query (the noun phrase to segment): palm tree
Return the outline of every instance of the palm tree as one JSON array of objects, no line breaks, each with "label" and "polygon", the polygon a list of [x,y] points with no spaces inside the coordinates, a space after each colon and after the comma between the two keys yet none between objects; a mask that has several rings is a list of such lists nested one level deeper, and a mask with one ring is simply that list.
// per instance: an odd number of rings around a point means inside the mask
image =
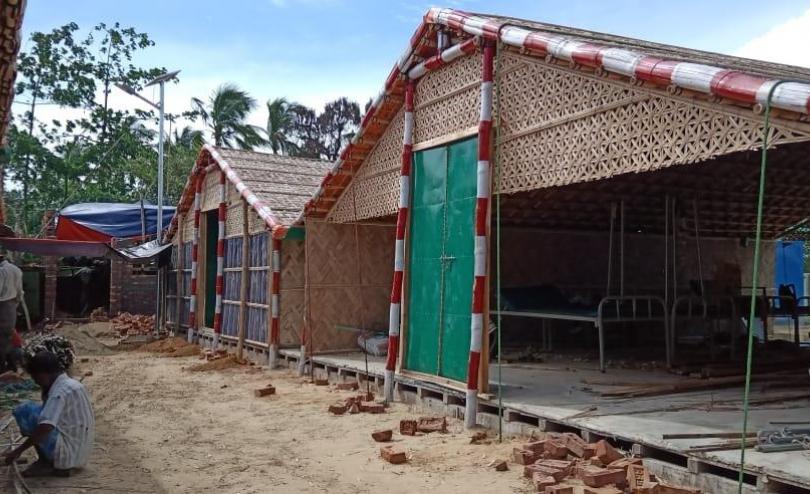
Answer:
[{"label": "palm tree", "polygon": [[264,140],[260,134],[260,129],[245,122],[247,118],[256,105],[256,101],[246,93],[233,84],[223,84],[212,93],[207,103],[197,98],[192,98],[192,106],[195,112],[200,116],[210,132],[215,146],[248,149],[264,144]]},{"label": "palm tree", "polygon": [[267,102],[268,116],[266,129],[267,141],[274,154],[289,154],[297,149],[297,145],[290,139],[293,128],[294,120],[295,116],[294,112],[295,104],[291,104],[284,98],[278,98]]},{"label": "palm tree", "polygon": [[204,141],[203,131],[193,129],[188,126],[186,126],[179,132],[175,128],[173,143],[170,141],[170,145],[181,146],[188,149],[199,150]]}]

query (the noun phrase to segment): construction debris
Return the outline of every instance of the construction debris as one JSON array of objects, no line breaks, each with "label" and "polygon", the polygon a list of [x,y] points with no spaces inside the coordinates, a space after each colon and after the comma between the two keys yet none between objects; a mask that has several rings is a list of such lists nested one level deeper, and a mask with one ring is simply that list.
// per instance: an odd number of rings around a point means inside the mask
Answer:
[{"label": "construction debris", "polygon": [[336,415],[341,415],[345,414],[348,408],[345,404],[341,403],[337,404],[334,404],[330,405],[328,411],[333,414]]},{"label": "construction debris", "polygon": [[57,357],[63,369],[69,369],[75,361],[75,348],[71,341],[61,335],[55,334],[40,333],[28,338],[23,348],[24,353],[28,359],[43,351],[48,351],[54,353]]},{"label": "construction debris", "polygon": [[438,432],[445,433],[447,432],[447,418],[443,416],[441,417],[421,417],[418,419],[417,430],[424,433]]},{"label": "construction debris", "polygon": [[271,395],[276,393],[276,388],[272,385],[269,384],[263,388],[258,389],[254,390],[254,396],[259,398]]},{"label": "construction debris", "polygon": [[385,429],[383,430],[379,430],[372,432],[371,437],[377,442],[389,442],[392,438],[394,432],[390,429]]},{"label": "construction debris", "polygon": [[504,460],[494,460],[490,463],[489,467],[490,466],[496,471],[507,471],[508,469],[508,465],[506,461]]},{"label": "construction debris", "polygon": [[106,322],[110,320],[106,310],[102,307],[99,307],[94,310],[90,314],[89,318],[91,322]]},{"label": "construction debris", "polygon": [[404,419],[400,421],[400,433],[403,435],[415,436],[418,430],[418,424],[416,420]]},{"label": "construction debris", "polygon": [[390,445],[392,446],[385,446],[381,447],[380,452],[382,458],[392,464],[401,464],[407,462],[407,452],[403,449],[397,446]]},{"label": "construction debris", "polygon": [[141,335],[153,334],[155,330],[155,319],[154,315],[134,315],[127,312],[121,312],[110,320],[113,330],[117,332],[120,336]]}]

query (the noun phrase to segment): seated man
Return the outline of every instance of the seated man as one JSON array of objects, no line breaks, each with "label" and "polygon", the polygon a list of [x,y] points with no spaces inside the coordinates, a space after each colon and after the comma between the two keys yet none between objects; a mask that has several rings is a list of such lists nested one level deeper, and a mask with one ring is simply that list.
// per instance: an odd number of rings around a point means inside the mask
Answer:
[{"label": "seated man", "polygon": [[14,409],[13,413],[21,433],[26,439],[21,445],[6,455],[5,464],[11,464],[25,451],[32,446],[37,449],[38,461],[25,470],[23,476],[69,476],[71,469],[83,467],[87,462],[93,444],[95,423],[94,415],[87,391],[81,383],[69,377],[62,368],[56,355],[50,352],[43,351],[28,360],[26,368],[32,378],[41,388],[44,402],[42,406],[32,402],[23,403]]}]

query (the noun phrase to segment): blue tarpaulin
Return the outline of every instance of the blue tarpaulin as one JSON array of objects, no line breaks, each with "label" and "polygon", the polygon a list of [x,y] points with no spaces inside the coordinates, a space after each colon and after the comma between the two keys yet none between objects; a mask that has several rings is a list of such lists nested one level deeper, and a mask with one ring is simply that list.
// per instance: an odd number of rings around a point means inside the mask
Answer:
[{"label": "blue tarpaulin", "polygon": [[803,296],[804,247],[804,243],[800,241],[787,241],[783,240],[776,243],[775,287],[777,287],[782,284],[792,284],[795,288],[797,297]]},{"label": "blue tarpaulin", "polygon": [[[109,238],[127,238],[138,237],[142,235],[142,212],[140,203],[131,204],[115,203],[83,203],[65,207],[60,211],[57,226],[57,238],[67,240],[105,240],[93,234],[95,232]],[[146,235],[155,235],[157,228],[157,205],[143,205],[143,212],[145,216]],[[164,229],[168,228],[175,211],[175,207],[163,207],[163,221]],[[79,228],[74,227],[79,224]]]}]

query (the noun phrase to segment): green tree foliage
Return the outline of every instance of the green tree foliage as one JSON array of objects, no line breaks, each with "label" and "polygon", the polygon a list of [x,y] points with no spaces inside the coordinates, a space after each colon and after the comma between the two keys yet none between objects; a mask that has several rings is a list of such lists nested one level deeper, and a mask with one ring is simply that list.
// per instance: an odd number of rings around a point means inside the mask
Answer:
[{"label": "green tree foliage", "polygon": [[248,116],[256,108],[256,101],[246,93],[233,84],[222,84],[210,96],[207,103],[198,98],[192,98],[192,108],[203,121],[211,135],[214,145],[218,147],[240,148],[250,150],[265,143],[261,135],[260,130],[246,122]]},{"label": "green tree foliage", "polygon": [[289,103],[285,98],[277,98],[267,102],[268,117],[265,131],[267,143],[274,154],[289,154],[296,151],[297,146],[292,139],[293,124],[295,119],[294,106]]}]

